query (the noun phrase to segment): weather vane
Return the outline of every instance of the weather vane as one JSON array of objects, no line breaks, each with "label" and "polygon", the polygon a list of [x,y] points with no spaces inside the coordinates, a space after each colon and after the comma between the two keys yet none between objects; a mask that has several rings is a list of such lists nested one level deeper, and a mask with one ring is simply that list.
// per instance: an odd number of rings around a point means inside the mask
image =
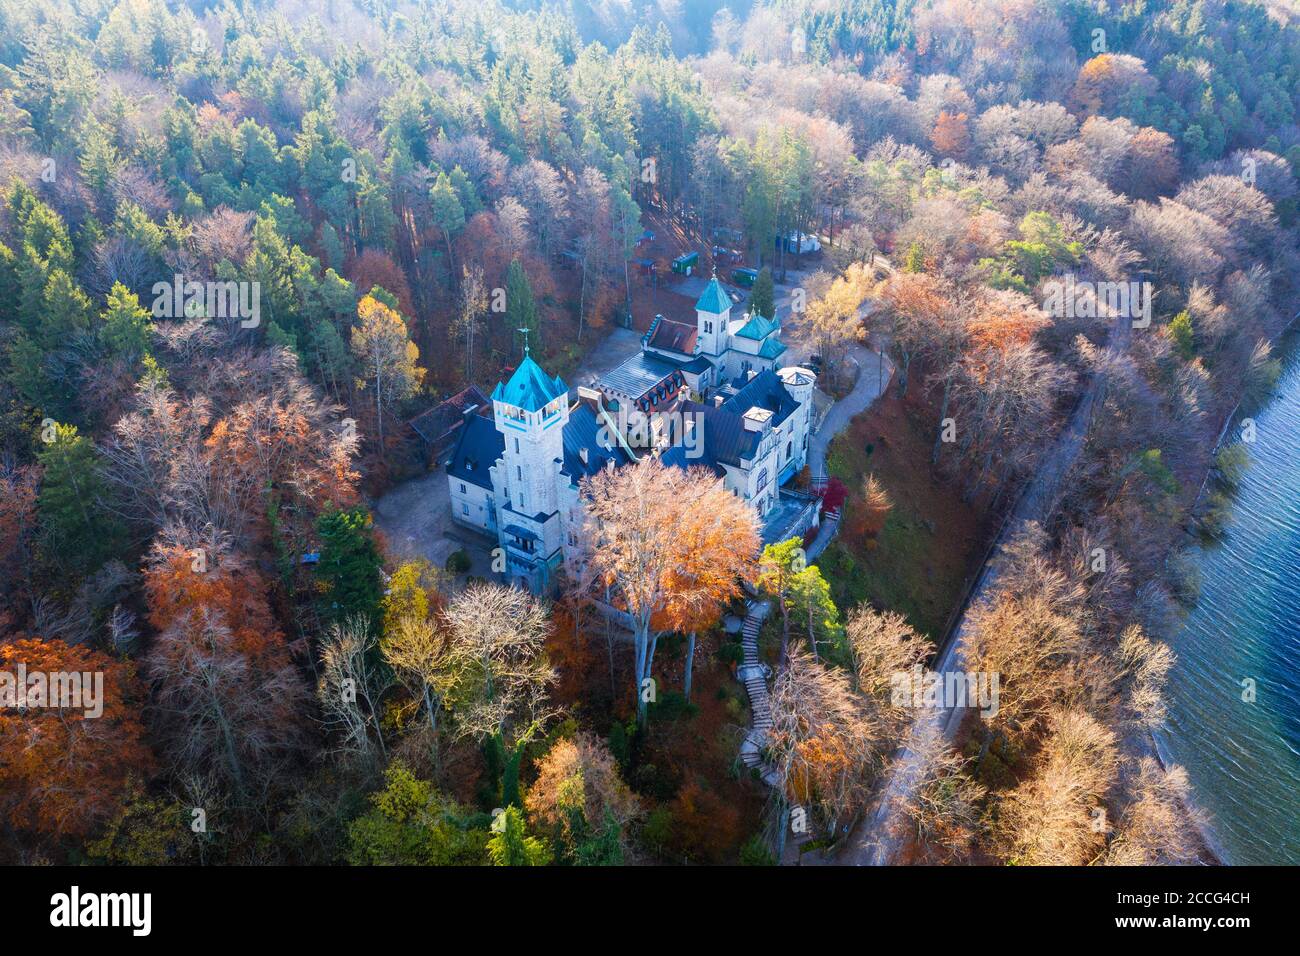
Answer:
[{"label": "weather vane", "polygon": [[528,327],[522,327],[515,330],[522,333],[524,341],[524,356],[527,357],[530,352],[530,348],[528,340],[528,334],[530,330]]}]

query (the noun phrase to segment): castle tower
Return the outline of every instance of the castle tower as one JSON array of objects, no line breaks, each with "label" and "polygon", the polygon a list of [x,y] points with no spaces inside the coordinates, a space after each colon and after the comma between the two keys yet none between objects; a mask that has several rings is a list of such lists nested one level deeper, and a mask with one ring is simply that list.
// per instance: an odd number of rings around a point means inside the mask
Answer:
[{"label": "castle tower", "polygon": [[715,273],[696,303],[698,331],[697,338],[700,354],[713,358],[723,354],[727,347],[727,330],[732,304],[731,300],[719,282]]},{"label": "castle tower", "polygon": [[800,468],[806,463],[808,445],[811,434],[811,422],[813,406],[813,392],[817,376],[807,368],[793,366],[780,369],[776,372],[786,389],[799,406],[791,418],[792,458],[796,468]]},{"label": "castle tower", "polygon": [[530,356],[526,346],[524,358],[508,382],[498,384],[492,394],[495,424],[504,439],[503,477],[510,510],[524,516],[551,515],[559,509],[560,472],[563,456],[563,431],[569,415],[567,387],[559,377],[550,378]]}]

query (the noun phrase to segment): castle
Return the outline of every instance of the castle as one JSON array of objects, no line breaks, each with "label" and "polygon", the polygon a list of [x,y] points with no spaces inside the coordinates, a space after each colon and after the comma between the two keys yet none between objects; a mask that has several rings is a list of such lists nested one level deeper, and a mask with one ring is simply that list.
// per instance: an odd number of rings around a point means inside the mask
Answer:
[{"label": "castle", "polygon": [[465,425],[446,465],[454,520],[496,539],[505,556],[505,578],[539,593],[551,590],[583,527],[580,481],[605,467],[619,467],[647,455],[659,455],[664,465],[709,467],[732,493],[755,505],[765,543],[803,534],[819,520],[816,499],[784,487],[806,462],[816,376],[804,367],[781,368],[780,322],[754,314],[730,315],[736,304],[714,276],[695,304],[695,324],[657,316],[641,341],[641,349],[590,387],[579,387],[573,399],[561,378],[548,376],[527,351],[509,380],[494,387],[489,418],[485,409],[467,409]]}]

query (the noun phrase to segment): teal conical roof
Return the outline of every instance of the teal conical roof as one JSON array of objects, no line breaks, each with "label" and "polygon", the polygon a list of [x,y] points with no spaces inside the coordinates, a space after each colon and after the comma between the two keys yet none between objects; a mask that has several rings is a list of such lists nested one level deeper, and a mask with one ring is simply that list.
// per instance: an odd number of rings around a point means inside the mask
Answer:
[{"label": "teal conical roof", "polygon": [[697,301],[696,310],[714,314],[723,314],[731,308],[732,302],[722,287],[715,274]]},{"label": "teal conical roof", "polygon": [[492,399],[535,413],[555,399],[567,393],[567,385],[557,376],[551,379],[530,356],[526,355],[507,383],[497,383],[492,395]]}]

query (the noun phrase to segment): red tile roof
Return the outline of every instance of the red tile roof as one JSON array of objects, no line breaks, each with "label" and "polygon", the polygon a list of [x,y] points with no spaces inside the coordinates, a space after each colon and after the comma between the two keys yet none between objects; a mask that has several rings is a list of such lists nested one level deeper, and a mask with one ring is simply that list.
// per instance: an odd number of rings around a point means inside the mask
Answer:
[{"label": "red tile roof", "polygon": [[671,351],[688,356],[694,355],[698,330],[695,324],[657,316],[648,343],[650,347]]}]

